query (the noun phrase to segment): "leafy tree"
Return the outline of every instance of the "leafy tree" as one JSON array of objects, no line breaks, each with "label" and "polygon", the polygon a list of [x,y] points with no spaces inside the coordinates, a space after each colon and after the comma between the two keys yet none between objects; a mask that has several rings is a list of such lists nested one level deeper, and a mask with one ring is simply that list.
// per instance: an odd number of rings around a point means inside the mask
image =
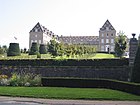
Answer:
[{"label": "leafy tree", "polygon": [[8,48],[7,56],[17,56],[21,55],[19,45],[18,43],[10,43],[9,50]]},{"label": "leafy tree", "polygon": [[48,44],[48,52],[53,56],[58,56],[58,49],[59,45],[54,39],[49,41],[51,42]]},{"label": "leafy tree", "polygon": [[65,52],[64,48],[64,44],[63,43],[59,43],[58,47],[57,51],[58,49],[58,54],[59,56],[63,56]]},{"label": "leafy tree", "polygon": [[37,55],[39,52],[38,44],[35,42],[33,42],[30,50],[29,55]]},{"label": "leafy tree", "polygon": [[135,58],[134,65],[133,70],[132,68],[132,72],[131,81],[133,82],[140,83],[140,44],[139,44]]},{"label": "leafy tree", "polygon": [[46,54],[47,53],[46,46],[44,44],[40,44],[39,51],[40,54]]},{"label": "leafy tree", "polygon": [[116,36],[115,43],[115,50],[116,56],[120,57],[120,59],[123,55],[127,46],[127,38],[124,34],[123,32],[119,32],[119,34],[117,38]]}]

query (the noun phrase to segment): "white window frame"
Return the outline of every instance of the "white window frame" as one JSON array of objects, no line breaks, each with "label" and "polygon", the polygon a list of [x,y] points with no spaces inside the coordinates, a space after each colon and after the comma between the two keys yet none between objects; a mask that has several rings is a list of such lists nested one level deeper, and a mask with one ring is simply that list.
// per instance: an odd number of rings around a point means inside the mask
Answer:
[{"label": "white window frame", "polygon": [[111,39],[111,43],[114,43],[114,39]]},{"label": "white window frame", "polygon": [[114,46],[111,46],[111,51],[114,51]]},{"label": "white window frame", "polygon": [[101,39],[101,43],[104,43],[104,39]]},{"label": "white window frame", "polygon": [[41,44],[41,40],[39,40],[39,44]]},{"label": "white window frame", "polygon": [[102,45],[101,47],[101,51],[104,51],[104,46]]},{"label": "white window frame", "polygon": [[35,28],[35,32],[38,32],[38,30],[39,29]]},{"label": "white window frame", "polygon": [[37,43],[37,40],[33,41]]},{"label": "white window frame", "polygon": [[109,43],[109,39],[106,39],[106,43]]},{"label": "white window frame", "polygon": [[104,37],[104,34],[102,32],[102,37]]},{"label": "white window frame", "polygon": [[107,32],[109,29],[109,27],[106,27]]}]

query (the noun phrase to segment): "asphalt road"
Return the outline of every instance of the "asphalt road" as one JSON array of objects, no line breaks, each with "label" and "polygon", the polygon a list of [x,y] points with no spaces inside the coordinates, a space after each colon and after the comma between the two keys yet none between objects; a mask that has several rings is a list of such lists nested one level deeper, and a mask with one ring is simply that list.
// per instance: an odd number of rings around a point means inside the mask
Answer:
[{"label": "asphalt road", "polygon": [[49,99],[42,99],[32,98],[28,98],[12,97],[8,97],[0,96],[0,105],[20,105],[18,104],[23,105],[140,105],[140,101],[103,101],[87,100],[65,100]]}]

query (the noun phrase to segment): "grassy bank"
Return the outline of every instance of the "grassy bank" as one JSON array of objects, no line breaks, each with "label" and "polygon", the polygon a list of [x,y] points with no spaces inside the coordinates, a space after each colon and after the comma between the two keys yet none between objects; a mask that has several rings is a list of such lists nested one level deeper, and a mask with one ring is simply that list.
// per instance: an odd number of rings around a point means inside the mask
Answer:
[{"label": "grassy bank", "polygon": [[140,96],[138,96],[130,94],[123,92],[113,90],[105,89],[99,89],[93,88],[95,89],[87,88],[69,88],[47,87],[0,87],[0,95],[7,96],[29,97],[42,98],[47,98],[64,99],[83,99],[100,100],[134,100],[140,101]]},{"label": "grassy bank", "polygon": [[[51,58],[51,55],[49,54],[41,54],[41,59],[103,59],[110,58],[114,58],[116,57],[112,54],[101,53],[97,53],[95,54],[87,54],[80,56],[71,57],[69,58],[65,56],[61,57],[62,56],[58,56],[55,58]],[[5,55],[0,54],[0,59],[35,59],[38,57],[36,55],[32,55],[24,54],[22,52],[21,56],[14,56],[8,57]]]}]

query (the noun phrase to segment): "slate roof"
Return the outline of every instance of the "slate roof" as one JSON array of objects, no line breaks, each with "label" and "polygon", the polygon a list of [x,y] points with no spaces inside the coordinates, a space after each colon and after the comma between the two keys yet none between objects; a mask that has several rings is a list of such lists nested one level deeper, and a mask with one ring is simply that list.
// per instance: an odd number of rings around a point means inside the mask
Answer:
[{"label": "slate roof", "polygon": [[30,32],[35,32],[36,28],[37,30],[37,32],[42,32],[52,37],[56,36],[55,35],[52,31],[49,31],[46,27],[42,25],[38,22]]},{"label": "slate roof", "polygon": [[94,45],[98,45],[99,43],[99,37],[97,36],[61,36],[60,38],[59,36],[59,41],[63,42],[65,44],[81,44]]},{"label": "slate roof", "polygon": [[109,20],[107,20],[102,27],[101,29],[100,27],[100,31],[113,30],[115,30],[111,23],[110,24]]},{"label": "slate roof", "polygon": [[99,37],[97,36],[60,36],[56,35],[51,31],[50,31],[46,28],[43,26],[38,22],[30,32],[35,32],[37,29],[37,32],[42,32],[49,36],[53,38],[54,37],[59,41],[64,43],[65,44],[81,44],[94,45],[98,45],[99,43]]}]

